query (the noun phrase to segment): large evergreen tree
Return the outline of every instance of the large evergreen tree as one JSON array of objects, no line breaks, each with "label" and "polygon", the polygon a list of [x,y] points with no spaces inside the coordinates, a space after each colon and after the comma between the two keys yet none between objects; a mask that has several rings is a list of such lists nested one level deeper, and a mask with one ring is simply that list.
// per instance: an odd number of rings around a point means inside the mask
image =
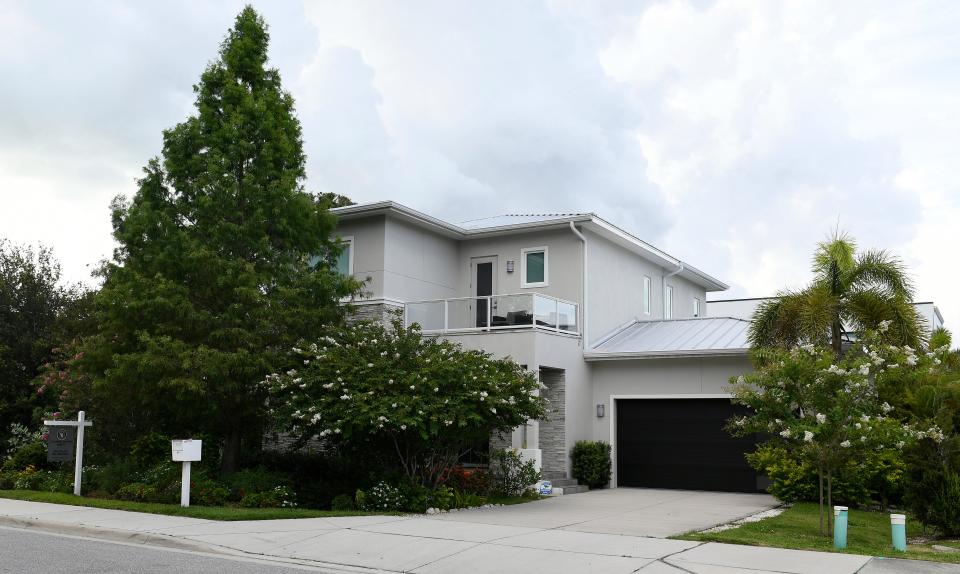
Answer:
[{"label": "large evergreen tree", "polygon": [[229,472],[237,467],[242,439],[260,440],[265,398],[256,384],[267,374],[283,367],[289,350],[297,340],[312,335],[321,324],[341,320],[344,309],[338,302],[358,289],[355,280],[337,275],[333,263],[341,247],[334,235],[335,221],[323,202],[303,190],[305,156],[292,97],[282,89],[279,71],[266,67],[269,35],[264,21],[249,6],[240,13],[221,46],[218,59],[208,65],[195,89],[197,113],[163,134],[162,158],[149,161],[132,202],[119,198],[112,204],[114,236],[119,245],[103,272],[105,280],[99,301],[100,334],[88,342],[88,368],[100,397],[120,402],[130,414],[127,424],[132,436],[149,430],[170,433],[209,433],[222,440],[222,471]]}]

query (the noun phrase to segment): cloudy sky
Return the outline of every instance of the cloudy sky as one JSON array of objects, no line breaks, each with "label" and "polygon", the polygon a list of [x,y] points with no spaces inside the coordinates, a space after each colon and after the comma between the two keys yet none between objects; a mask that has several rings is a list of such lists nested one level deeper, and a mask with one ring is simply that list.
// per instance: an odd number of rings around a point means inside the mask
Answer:
[{"label": "cloudy sky", "polygon": [[[814,244],[839,225],[866,246],[888,249],[902,256],[914,273],[920,300],[936,300],[950,325],[960,317],[956,247],[960,244],[960,110],[960,10],[955,2],[666,0],[409,2],[254,2],[272,28],[272,62],[297,100],[306,142],[309,190],[341,192],[359,202],[390,199],[453,221],[508,212],[593,211],[731,284],[728,296],[762,296],[809,280],[809,257]],[[161,150],[161,131],[191,114],[192,88],[243,3],[234,1],[94,2],[0,1],[0,238],[54,247],[70,279],[89,281],[89,267],[111,251],[108,203],[115,194],[132,194],[141,167]]]}]

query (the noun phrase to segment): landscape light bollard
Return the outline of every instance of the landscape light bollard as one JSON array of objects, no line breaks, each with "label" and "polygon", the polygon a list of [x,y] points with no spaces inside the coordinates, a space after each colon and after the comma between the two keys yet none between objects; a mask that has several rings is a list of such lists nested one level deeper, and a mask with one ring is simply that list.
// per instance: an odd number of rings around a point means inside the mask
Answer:
[{"label": "landscape light bollard", "polygon": [[834,547],[837,549],[845,549],[847,545],[848,513],[848,507],[844,506],[834,506]]},{"label": "landscape light bollard", "polygon": [[893,547],[896,551],[903,552],[907,551],[905,521],[906,516],[902,514],[890,514]]},{"label": "landscape light bollard", "polygon": [[181,490],[181,507],[189,507],[190,497],[190,483],[191,461],[201,461],[202,440],[183,439],[185,440],[172,440],[172,460],[182,462]]},{"label": "landscape light bollard", "polygon": [[[77,421],[59,420],[47,420],[43,421],[44,426],[51,427],[76,427],[76,440],[74,460],[75,464],[74,477],[74,487],[73,491],[74,495],[80,496],[81,492],[81,486],[83,459],[84,433],[85,427],[92,426],[92,422],[85,419],[85,411],[79,411]],[[56,458],[48,456],[48,460],[65,462],[69,460],[69,455],[65,458]],[[48,442],[48,449],[51,447]]]}]

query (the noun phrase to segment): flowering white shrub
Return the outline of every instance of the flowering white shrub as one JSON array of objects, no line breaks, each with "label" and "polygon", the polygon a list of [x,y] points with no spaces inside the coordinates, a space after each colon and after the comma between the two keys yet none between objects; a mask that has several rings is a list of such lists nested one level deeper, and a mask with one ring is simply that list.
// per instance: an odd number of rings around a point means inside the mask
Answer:
[{"label": "flowering white shrub", "polygon": [[544,401],[539,395],[539,385],[534,376],[511,360],[495,360],[485,352],[465,350],[455,343],[422,336],[417,326],[405,329],[399,319],[389,326],[373,322],[333,328],[316,343],[299,345],[293,351],[302,368],[268,376],[263,383],[269,393],[271,413],[282,428],[304,439],[319,437],[329,441],[361,444],[395,460],[410,480],[426,485],[435,485],[438,478],[474,445],[487,439],[493,431],[505,432],[544,415]]},{"label": "flowering white shrub", "polygon": [[923,439],[943,441],[943,434],[938,427],[915,428],[894,418],[894,407],[880,399],[878,387],[908,376],[908,370],[937,369],[938,352],[922,354],[910,347],[882,344],[879,332],[867,332],[861,341],[839,358],[829,349],[807,345],[789,350],[754,350],[755,372],[731,379],[734,402],[748,407],[750,414],[731,420],[728,428],[733,435],[744,436],[756,433],[767,436],[817,469],[821,483],[821,528],[823,524],[824,493],[828,508],[832,503],[831,497],[832,479],[836,470],[849,461],[862,458],[867,451],[874,453],[901,449],[915,441]]}]

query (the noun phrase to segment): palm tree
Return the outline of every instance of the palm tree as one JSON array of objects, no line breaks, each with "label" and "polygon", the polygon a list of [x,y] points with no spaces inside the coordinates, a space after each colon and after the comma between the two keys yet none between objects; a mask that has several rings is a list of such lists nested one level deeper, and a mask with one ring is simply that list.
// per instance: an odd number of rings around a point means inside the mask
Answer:
[{"label": "palm tree", "polygon": [[882,321],[890,321],[885,334],[891,343],[919,347],[926,335],[912,303],[913,286],[900,259],[882,250],[870,250],[857,254],[855,241],[847,235],[837,232],[827,241],[819,243],[813,259],[814,279],[810,285],[799,291],[786,290],[779,293],[777,297],[763,302],[755,312],[749,335],[753,347],[788,347],[804,343],[829,344],[838,356],[842,353],[844,340],[848,333],[854,334],[879,327]]}]

